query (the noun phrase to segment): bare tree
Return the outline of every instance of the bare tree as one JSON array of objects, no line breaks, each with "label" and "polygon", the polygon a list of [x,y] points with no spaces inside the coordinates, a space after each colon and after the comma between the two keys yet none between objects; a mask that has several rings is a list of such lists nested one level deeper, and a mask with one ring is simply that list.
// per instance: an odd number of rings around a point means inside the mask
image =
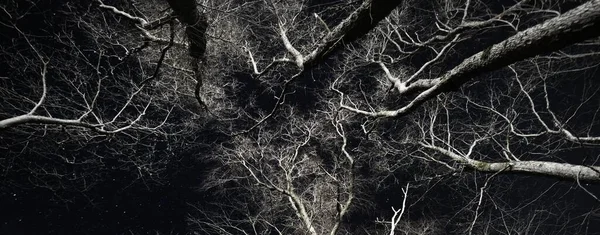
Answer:
[{"label": "bare tree", "polygon": [[[0,90],[8,99],[1,106],[0,132],[20,134],[3,143],[27,142],[27,135],[62,136],[64,131],[75,148],[87,149],[114,139],[122,146],[142,146],[142,150],[129,152],[136,147],[115,149],[141,178],[159,174],[168,161],[157,161],[157,147],[151,142],[162,139],[175,149],[173,142],[191,137],[195,141],[184,145],[209,146],[194,155],[215,167],[200,187],[220,200],[192,206],[195,214],[188,218],[193,231],[213,234],[428,234],[461,233],[478,234],[499,233],[586,232],[599,207],[586,208],[568,198],[573,195],[597,202],[600,168],[597,163],[599,137],[597,64],[600,48],[600,0],[561,2],[534,0],[508,1],[473,1],[469,0],[403,1],[370,0],[358,1],[208,1],[152,1],[143,3],[125,0],[84,3],[68,18],[85,32],[86,40],[78,40],[69,27],[52,36],[23,29],[18,8],[3,7],[3,25],[25,44],[15,47],[3,47],[2,56],[11,59]],[[551,191],[561,195],[556,208],[543,208]],[[31,173],[63,177],[68,175],[42,166]],[[80,163],[66,153],[58,155],[67,163]],[[520,182],[539,182],[535,187],[515,186]],[[56,42],[60,50],[41,40],[41,36]],[[513,201],[518,189],[528,195]],[[103,149],[91,151],[103,158]],[[11,148],[12,157],[19,152]]]},{"label": "bare tree", "polygon": [[[276,129],[259,128],[256,136],[238,137],[229,147],[224,146],[221,154],[215,155],[214,160],[223,165],[212,173],[210,183],[205,186],[206,190],[218,189],[225,190],[222,195],[228,195],[227,191],[242,192],[251,209],[241,208],[251,212],[243,219],[246,227],[256,226],[260,230],[256,233],[266,233],[277,232],[283,234],[335,234],[340,230],[342,219],[348,212],[356,196],[354,172],[354,157],[347,148],[347,140],[343,125],[334,116],[317,116],[304,119],[295,116],[300,115],[289,110],[288,116],[293,121]],[[198,219],[194,220],[200,227],[231,231],[244,228],[244,224],[240,222],[240,226],[230,226],[222,223],[230,223],[232,218],[224,217],[220,223]],[[239,185],[240,189],[223,187],[229,184]],[[208,215],[207,218],[214,220],[215,216]],[[238,211],[228,207],[223,210]],[[238,200],[242,198],[234,196],[230,198]],[[322,118],[332,123],[322,122]]]},{"label": "bare tree", "polygon": [[[287,109],[300,109],[295,92],[313,92],[315,110],[332,107],[328,112],[346,116],[358,138],[376,140],[384,147],[371,153],[392,152],[408,154],[398,164],[414,160],[433,167],[421,172],[414,172],[411,181],[420,182],[428,179],[454,175],[467,169],[495,173],[471,193],[476,203],[471,220],[460,226],[463,232],[473,233],[479,231],[485,195],[496,175],[516,172],[570,179],[579,185],[581,181],[596,181],[600,179],[594,156],[596,115],[581,115],[586,110],[597,110],[596,85],[582,78],[579,92],[570,93],[558,88],[565,73],[593,72],[597,65],[588,59],[598,57],[597,49],[599,1],[588,1],[579,5],[548,4],[543,2],[523,1],[510,5],[465,1],[440,1],[428,3],[409,1],[394,4],[398,6],[383,19],[375,13],[371,26],[356,26],[362,12],[378,6],[375,2],[365,1],[342,17],[333,19],[339,23],[331,27],[318,12],[312,28],[308,22],[309,9],[290,3],[264,1],[253,3],[269,9],[271,15],[265,18],[275,34],[268,39],[280,43],[277,47],[271,46],[265,53],[283,52],[284,57],[273,56],[274,60],[262,59],[249,46],[244,47],[250,62],[249,68],[261,81],[279,89],[272,109],[253,119],[257,122],[244,132],[260,143],[266,126],[297,122]],[[287,176],[262,169],[269,166],[268,156],[278,156],[274,153],[260,155],[246,149],[247,144],[234,144],[232,148],[244,150],[224,154],[244,158],[246,178],[254,179],[256,184],[280,193],[281,199],[293,194],[282,185]],[[300,213],[296,218],[307,234],[325,233],[306,220]],[[554,108],[552,102],[565,93],[575,97],[572,104],[561,104]],[[565,156],[578,151],[592,151],[584,160],[567,160]],[[398,226],[400,210],[397,204],[389,225]],[[576,106],[563,116],[552,110],[569,107]],[[362,152],[370,151],[359,145],[352,145],[353,151]],[[597,196],[583,186],[580,191],[593,198]],[[398,172],[397,167],[384,167],[379,171]],[[270,76],[283,77],[283,82],[275,83]],[[320,80],[308,85],[300,80]],[[301,212],[303,208],[291,202],[291,206]],[[316,78],[307,74],[317,72],[323,77]],[[263,70],[258,61],[268,61]],[[577,124],[587,122],[581,125],[569,124],[578,118]],[[298,147],[291,142],[282,146]],[[225,161],[224,165],[233,166],[233,162]],[[286,67],[294,68],[291,73],[286,71]],[[556,76],[552,83],[547,76]],[[415,188],[428,187],[417,183]],[[380,182],[371,177],[370,183]],[[333,61],[324,61],[330,55]],[[397,230],[412,231],[406,227]],[[286,135],[277,133],[268,136]],[[330,44],[328,40],[340,42]]]},{"label": "bare tree", "polygon": [[[190,151],[183,141],[198,138],[190,135],[199,124],[190,125],[194,119],[201,119],[192,96],[182,95],[182,91],[193,91],[193,82],[190,90],[183,78],[179,80],[161,79],[181,72],[167,66],[164,58],[167,50],[184,51],[181,39],[176,37],[177,28],[171,24],[173,17],[163,15],[155,8],[149,18],[141,17],[130,5],[115,3],[113,7],[100,2],[84,2],[66,1],[55,4],[49,1],[8,1],[0,4],[0,56],[4,64],[0,70],[0,152],[1,195],[4,208],[2,234],[9,225],[21,225],[19,213],[40,204],[39,213],[50,214],[70,209],[75,213],[86,211],[101,215],[115,206],[110,204],[108,187],[150,192],[167,184],[173,168],[184,159],[176,154],[181,150]],[[87,224],[82,215],[80,221],[70,222],[83,227]],[[29,224],[23,229],[35,229],[35,224]],[[14,206],[23,206],[23,210],[9,209]],[[59,208],[48,212],[43,209],[53,207]],[[31,202],[31,195],[39,195]]]}]

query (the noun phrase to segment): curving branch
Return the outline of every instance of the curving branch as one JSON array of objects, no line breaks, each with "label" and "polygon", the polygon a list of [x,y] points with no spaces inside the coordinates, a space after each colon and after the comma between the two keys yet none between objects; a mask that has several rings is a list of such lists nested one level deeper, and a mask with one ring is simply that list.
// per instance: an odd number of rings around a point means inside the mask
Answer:
[{"label": "curving branch", "polygon": [[149,30],[153,30],[170,22],[174,19],[172,15],[167,15],[151,22],[148,22],[146,19],[132,15],[111,5],[106,5],[102,0],[96,0],[100,8],[107,10],[126,19],[133,21],[138,29],[146,40],[159,43],[168,44],[172,44],[180,46],[185,46],[184,43],[177,42],[173,42],[168,39],[164,39],[153,35]]},{"label": "curving branch", "polygon": [[600,181],[600,166],[592,166],[578,165],[566,163],[561,163],[545,161],[521,161],[499,162],[491,162],[476,160],[450,150],[430,144],[421,142],[420,145],[425,148],[436,152],[454,161],[473,169],[484,172],[501,172],[505,173],[510,172],[518,172],[531,173],[568,179],[575,180]]},{"label": "curving branch", "polygon": [[[430,80],[426,79],[422,82],[414,81],[420,85],[424,83],[430,86],[409,102],[398,109],[372,112],[363,110],[346,105],[341,105],[344,109],[361,114],[376,117],[398,117],[408,114],[429,100],[444,92],[457,90],[461,85],[483,73],[495,70],[521,60],[541,54],[558,50],[568,45],[596,37],[600,35],[600,0],[591,0],[565,13],[519,33],[507,39],[469,57],[440,77]],[[411,90],[410,85],[406,90]]]}]

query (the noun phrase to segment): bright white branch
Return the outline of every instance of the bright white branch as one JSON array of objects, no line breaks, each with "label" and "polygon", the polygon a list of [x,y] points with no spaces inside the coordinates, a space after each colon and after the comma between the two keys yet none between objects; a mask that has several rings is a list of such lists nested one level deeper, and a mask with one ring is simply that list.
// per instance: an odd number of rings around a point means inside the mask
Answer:
[{"label": "bright white branch", "polygon": [[[136,23],[136,26],[140,31],[146,40],[161,43],[170,43],[170,40],[157,37],[152,34],[148,29],[153,29],[159,26],[172,19],[172,16],[166,16],[155,21],[149,22],[143,18],[134,16],[113,6],[104,4],[101,0],[96,0],[99,4],[100,8],[108,10],[115,14],[123,17]],[[185,43],[177,42],[176,41],[175,45],[186,46]]]},{"label": "bright white branch", "polygon": [[402,189],[403,195],[403,201],[401,209],[397,210],[392,207],[392,209],[394,213],[390,222],[391,226],[389,235],[394,235],[395,233],[396,228],[398,224],[401,220],[403,214],[404,214],[406,207],[406,202],[408,195],[409,183],[407,183],[406,187]]},{"label": "bright white branch", "polygon": [[120,10],[113,6],[107,5],[104,4],[101,0],[97,0],[98,3],[100,4],[99,7],[105,9],[109,10],[116,14],[124,17],[129,19],[130,20],[137,22],[137,24],[138,24],[143,27],[148,23],[145,19],[138,17],[136,17],[126,12]]},{"label": "bright white branch", "polygon": [[288,38],[285,30],[283,26],[281,24],[280,26],[280,35],[285,46],[288,51],[289,52],[294,56],[296,64],[301,70],[304,68],[304,58],[302,54],[292,45]]},{"label": "bright white branch", "polygon": [[538,174],[549,176],[553,176],[562,178],[587,180],[592,181],[600,181],[600,167],[598,166],[575,165],[575,164],[551,162],[547,161],[521,161],[499,162],[489,162],[472,159],[440,147],[424,143],[421,143],[421,146],[436,152],[468,167],[479,171],[488,172],[520,172]]},{"label": "bright white branch", "polygon": [[457,89],[461,85],[478,75],[487,72],[509,65],[513,63],[539,54],[558,50],[568,45],[600,35],[600,0],[591,0],[561,15],[521,32],[474,55],[469,57],[442,76],[429,81],[430,87],[422,92],[411,101],[399,109],[374,112],[366,111],[344,105],[341,107],[350,111],[365,115],[377,117],[394,117],[406,115],[416,109],[425,102],[441,93]]}]

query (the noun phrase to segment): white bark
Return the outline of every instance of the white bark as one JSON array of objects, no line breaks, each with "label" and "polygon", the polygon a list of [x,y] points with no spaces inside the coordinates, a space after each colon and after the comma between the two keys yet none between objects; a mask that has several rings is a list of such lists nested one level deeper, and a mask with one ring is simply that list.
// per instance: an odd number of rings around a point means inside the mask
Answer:
[{"label": "white bark", "polygon": [[423,89],[423,83],[431,86],[422,92],[411,101],[399,109],[374,112],[366,111],[345,105],[341,107],[354,112],[375,117],[382,116],[393,117],[407,115],[428,100],[443,92],[456,89],[467,81],[484,72],[488,72],[537,55],[557,50],[571,44],[595,37],[600,36],[600,0],[591,0],[561,15],[519,33],[478,53],[469,57],[455,67],[438,78],[417,80],[412,84],[408,84],[406,90],[414,90],[413,85]]},{"label": "white bark", "polygon": [[518,172],[531,173],[577,180],[600,181],[600,166],[589,166],[543,161],[521,161],[499,162],[489,162],[472,159],[467,156],[461,155],[449,150],[436,146],[422,143],[421,145],[426,148],[437,152],[447,157],[468,167],[479,171],[488,172]]},{"label": "white bark", "polygon": [[305,56],[304,61],[305,66],[309,66],[314,63],[327,56],[338,47],[345,43],[349,43],[361,36],[365,34],[378,24],[378,22],[384,18],[402,2],[398,0],[365,0],[361,6],[331,30],[321,41],[312,52]]},{"label": "white bark", "polygon": [[5,119],[0,121],[0,130],[15,126],[22,124],[32,123],[41,124],[50,124],[63,125],[76,126],[94,129],[98,127],[91,124],[81,122],[80,120],[72,119],[65,119],[42,116],[36,115],[26,114],[22,115]]}]

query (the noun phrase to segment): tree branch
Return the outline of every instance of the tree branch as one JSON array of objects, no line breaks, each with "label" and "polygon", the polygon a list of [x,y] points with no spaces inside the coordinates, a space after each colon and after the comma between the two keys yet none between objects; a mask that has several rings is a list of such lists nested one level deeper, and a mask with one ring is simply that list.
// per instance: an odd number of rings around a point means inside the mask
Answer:
[{"label": "tree branch", "polygon": [[486,172],[516,172],[531,173],[557,177],[575,180],[578,179],[592,181],[600,181],[600,166],[591,166],[577,165],[566,163],[560,163],[544,161],[522,161],[500,162],[490,162],[475,160],[440,147],[424,143],[420,143],[421,146],[434,151],[475,170]]},{"label": "tree branch", "polygon": [[531,28],[521,32],[474,55],[469,57],[442,76],[429,81],[432,86],[418,95],[410,102],[399,109],[374,112],[366,111],[344,105],[341,107],[350,111],[365,115],[377,117],[396,117],[405,115],[416,109],[425,102],[441,93],[454,90],[474,77],[482,73],[491,71],[511,64],[518,61],[540,54],[554,51],[571,44],[595,37],[600,36],[600,0],[591,0],[563,14]]}]

